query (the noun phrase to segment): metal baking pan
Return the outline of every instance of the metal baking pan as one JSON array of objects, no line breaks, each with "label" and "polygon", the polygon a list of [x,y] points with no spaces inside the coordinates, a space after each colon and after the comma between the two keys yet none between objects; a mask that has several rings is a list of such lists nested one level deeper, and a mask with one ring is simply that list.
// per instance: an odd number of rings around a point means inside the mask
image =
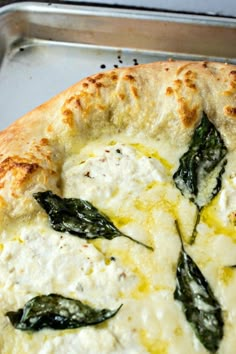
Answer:
[{"label": "metal baking pan", "polygon": [[161,12],[75,5],[21,2],[0,7],[0,105],[1,109],[0,124],[0,129],[3,129],[16,119],[22,115],[82,78],[102,70],[168,59],[209,60],[228,62],[236,64],[236,19],[230,19],[218,17],[161,13]]}]

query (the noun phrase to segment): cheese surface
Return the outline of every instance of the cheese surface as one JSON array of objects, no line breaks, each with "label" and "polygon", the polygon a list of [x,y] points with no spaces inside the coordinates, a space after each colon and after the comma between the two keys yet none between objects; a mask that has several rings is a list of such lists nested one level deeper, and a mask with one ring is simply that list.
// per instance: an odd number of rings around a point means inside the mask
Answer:
[{"label": "cheese surface", "polygon": [[[180,146],[173,151],[164,141],[146,140],[142,135],[132,138],[127,133],[94,140],[83,148],[70,154],[62,167],[61,178],[63,197],[84,199],[89,201],[112,220],[116,227],[128,236],[153,247],[153,252],[124,237],[118,237],[112,240],[99,239],[88,241],[66,233],[57,232],[52,229],[44,211],[40,210],[30,218],[24,217],[17,219],[14,224],[9,224],[1,234],[0,253],[0,328],[5,329],[0,335],[0,352],[4,354],[24,353],[31,354],[74,353],[159,354],[209,353],[195,335],[190,325],[186,320],[180,303],[174,299],[173,295],[176,285],[176,268],[180,250],[180,242],[174,220],[178,220],[186,250],[197,264],[208,281],[221,305],[224,316],[224,336],[218,353],[225,354],[232,354],[232,348],[236,347],[235,327],[236,319],[236,269],[229,267],[236,264],[235,207],[236,194],[235,169],[235,156],[231,152],[220,192],[203,211],[197,230],[198,234],[193,246],[187,244],[193,228],[197,212],[195,205],[185,198],[175,186],[172,176],[178,165],[179,158],[185,150]],[[114,309],[123,304],[116,316],[99,325],[70,330],[59,330],[45,329],[38,332],[25,332],[14,329],[4,313],[22,308],[27,301],[36,295],[55,293],[80,300],[96,308],[104,308]]]}]

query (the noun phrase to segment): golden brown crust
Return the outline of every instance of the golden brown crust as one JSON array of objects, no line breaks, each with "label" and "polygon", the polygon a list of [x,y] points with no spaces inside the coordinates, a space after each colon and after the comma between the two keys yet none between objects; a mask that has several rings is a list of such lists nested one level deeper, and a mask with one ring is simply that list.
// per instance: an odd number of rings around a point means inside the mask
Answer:
[{"label": "golden brown crust", "polygon": [[60,182],[60,169],[63,162],[75,140],[81,143],[90,137],[96,137],[104,134],[126,130],[137,132],[141,131],[152,137],[163,136],[177,144],[182,145],[187,143],[194,128],[199,123],[203,110],[220,131],[229,149],[236,149],[236,66],[218,63],[196,62],[177,62],[172,61],[147,64],[128,68],[112,70],[94,75],[83,80],[21,118],[0,134],[0,195],[3,201],[1,205],[14,204],[11,200],[25,194],[28,187],[34,185],[41,187],[50,185],[51,189],[58,190]]}]

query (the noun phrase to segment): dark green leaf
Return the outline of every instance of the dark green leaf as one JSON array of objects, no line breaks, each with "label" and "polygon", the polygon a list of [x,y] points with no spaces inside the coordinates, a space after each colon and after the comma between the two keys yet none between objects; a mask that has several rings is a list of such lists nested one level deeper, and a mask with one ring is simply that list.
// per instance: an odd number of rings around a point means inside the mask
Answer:
[{"label": "dark green leaf", "polygon": [[[187,320],[191,325],[197,337],[209,352],[214,353],[218,350],[221,341],[223,337],[223,329],[224,325],[221,307],[210,286],[198,267],[189,255],[184,251],[182,240],[181,241],[181,249],[176,272],[177,282],[174,294],[175,299],[181,302],[184,313]],[[176,225],[181,240],[180,232],[177,224]]]},{"label": "dark green leaf", "polygon": [[220,134],[212,123],[208,119],[204,112],[200,125],[195,130],[188,150],[181,158],[179,167],[173,176],[176,186],[182,193],[185,196],[195,203],[199,210],[205,205],[208,204],[219,191],[221,187],[221,177],[223,173],[226,162],[225,157],[227,153],[227,149]]},{"label": "dark green leaf", "polygon": [[99,310],[94,309],[78,300],[68,298],[55,294],[48,295],[45,295],[34,297],[25,304],[24,308],[14,312],[10,312],[6,313],[15,329],[36,331],[44,328],[61,329],[67,329],[78,328],[83,326],[94,325],[102,322],[116,315],[122,305],[116,310],[103,309]]},{"label": "dark green leaf", "polygon": [[190,238],[189,243],[191,246],[194,243],[197,236],[197,227],[200,221],[201,215],[200,211],[198,210],[197,209],[197,214],[193,229],[192,234]]},{"label": "dark green leaf", "polygon": [[52,228],[57,231],[68,232],[81,238],[89,239],[104,238],[110,240],[116,237],[123,236],[153,251],[153,248],[142,243],[120,232],[106,215],[98,211],[90,202],[75,198],[61,198],[49,191],[41,192],[34,194],[34,197],[44,210],[47,212]]}]

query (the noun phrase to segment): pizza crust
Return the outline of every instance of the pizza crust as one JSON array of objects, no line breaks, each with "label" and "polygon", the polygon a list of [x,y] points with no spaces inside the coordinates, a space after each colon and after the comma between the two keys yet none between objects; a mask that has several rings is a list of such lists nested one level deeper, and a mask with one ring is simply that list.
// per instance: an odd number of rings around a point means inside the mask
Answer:
[{"label": "pizza crust", "polygon": [[[230,175],[230,170],[235,170],[234,158],[236,143],[235,137],[236,129],[235,111],[236,107],[236,69],[234,65],[200,62],[175,62],[171,61],[143,65],[100,73],[83,80],[21,118],[0,134],[1,153],[0,160],[0,219],[4,236],[9,254],[5,252],[4,261],[8,262],[11,256],[9,243],[19,237],[21,243],[31,240],[37,257],[36,251],[45,252],[39,247],[42,240],[49,243],[48,249],[62,253],[62,258],[67,264],[69,259],[75,261],[68,251],[64,257],[63,248],[63,237],[58,241],[58,235],[45,226],[46,216],[32,196],[33,192],[49,190],[64,197],[74,197],[74,190],[70,179],[75,180],[79,175],[78,182],[82,180],[77,171],[70,171],[70,164],[87,144],[96,141],[109,143],[109,138],[123,133],[124,145],[132,137],[146,143],[147,152],[145,162],[151,156],[155,157],[151,147],[166,143],[175,156],[166,170],[171,178],[178,165],[180,156],[187,148],[194,130],[201,118],[203,110],[220,132],[229,151],[230,161],[226,169],[226,176]],[[145,181],[150,190],[147,200],[152,202],[149,216],[153,217],[151,210],[153,209],[155,217],[153,237],[157,243],[156,254],[154,261],[138,249],[129,248],[123,241],[117,241],[116,246],[105,245],[105,249],[112,253],[115,249],[120,251],[121,266],[129,265],[131,279],[135,274],[136,266],[134,260],[146,266],[147,280],[157,264],[163,264],[163,271],[159,269],[159,276],[168,269],[169,278],[165,278],[164,284],[172,286],[167,299],[165,293],[160,295],[160,307],[162,311],[163,298],[166,302],[166,313],[172,316],[173,292],[175,281],[173,270],[176,266],[179,249],[179,243],[173,223],[172,205],[166,210],[154,210],[156,194],[151,191],[153,181]],[[233,292],[227,292],[219,281],[217,272],[222,271],[225,260],[212,265],[210,250],[214,248],[214,255],[225,249],[227,255],[231,252],[230,260],[233,265],[234,258],[234,247],[232,239],[223,247],[222,237],[213,241],[212,237],[206,229],[192,250],[194,257],[211,279],[216,295],[223,299],[226,293],[225,304],[233,307],[227,297]],[[190,208],[190,202],[182,197],[177,188],[174,192],[170,189],[168,196],[177,201],[180,215],[185,215],[186,209],[191,218],[191,222],[180,226],[190,232],[193,226],[195,207]],[[45,284],[43,279],[41,283],[42,289],[35,283],[32,291],[30,281],[26,288],[22,287],[28,297],[28,292],[50,291],[50,284]],[[175,303],[174,311],[179,314],[189,334],[186,339],[192,349],[192,332],[181,311]],[[136,207],[137,218],[142,216],[145,201],[141,200]],[[124,311],[115,330],[122,333],[122,323],[127,320]],[[13,309],[23,305],[10,297],[8,307]],[[175,326],[175,321],[165,321],[160,324],[166,327],[166,333],[171,333],[169,326]],[[227,330],[225,347],[234,340],[233,332]],[[92,242],[88,247],[98,254],[103,264],[103,253],[99,251],[99,244],[93,249]],[[142,226],[137,224],[132,235],[135,239],[139,231],[142,235]],[[76,238],[68,242],[67,248],[75,251],[76,247],[71,247],[71,241],[78,247]],[[21,336],[16,330],[11,328],[13,340]],[[24,262],[21,270],[16,271],[29,274]],[[22,228],[20,236],[15,235],[18,224]],[[92,332],[95,337],[93,343],[96,343],[99,331]],[[57,289],[63,289],[63,275]],[[143,331],[143,341],[147,342],[148,337]],[[38,275],[41,276],[41,267],[37,267]],[[162,202],[165,198],[164,194],[158,197]],[[46,262],[50,261],[51,253],[48,253]],[[50,270],[54,277],[56,266]],[[9,321],[4,317],[3,327]],[[154,311],[150,310],[149,316],[154,316]],[[13,296],[17,297],[17,291],[12,291]],[[141,272],[138,276],[146,281]],[[8,227],[15,224],[13,231]],[[123,253],[123,248],[128,249],[127,253]],[[123,177],[123,185],[128,181]],[[149,208],[145,213],[145,218],[149,213]],[[127,258],[133,254],[128,264]],[[114,297],[107,295],[112,302]],[[208,239],[203,237],[207,231]],[[161,162],[164,166],[165,155]],[[150,226],[150,217],[146,222]],[[87,340],[90,346],[90,334]],[[113,283],[109,287],[114,290]],[[105,287],[101,287],[101,295]],[[153,329],[153,337],[157,336]],[[150,341],[150,349],[154,345]],[[55,239],[55,244],[49,244]],[[143,291],[144,302],[146,295]],[[148,325],[151,332],[153,327]],[[232,325],[229,320],[227,326]],[[94,276],[94,281],[99,277]],[[231,338],[228,342],[227,335]]]},{"label": "pizza crust", "polygon": [[[34,185],[34,189],[50,188],[55,192],[60,192],[60,168],[75,144],[83,146],[88,139],[94,139],[102,135],[120,132],[125,130],[134,134],[141,131],[151,137],[157,139],[161,136],[178,146],[186,145],[189,140],[194,129],[201,118],[202,111],[205,111],[208,117],[215,125],[222,135],[229,150],[236,149],[236,135],[236,71],[233,65],[219,63],[171,61],[140,65],[135,67],[118,69],[96,74],[81,81],[21,118],[0,134],[1,153],[0,174],[0,193],[2,206],[7,206],[10,213],[16,208],[15,200],[26,195],[29,187]],[[21,212],[12,212],[15,216],[25,211],[20,208]]]}]

